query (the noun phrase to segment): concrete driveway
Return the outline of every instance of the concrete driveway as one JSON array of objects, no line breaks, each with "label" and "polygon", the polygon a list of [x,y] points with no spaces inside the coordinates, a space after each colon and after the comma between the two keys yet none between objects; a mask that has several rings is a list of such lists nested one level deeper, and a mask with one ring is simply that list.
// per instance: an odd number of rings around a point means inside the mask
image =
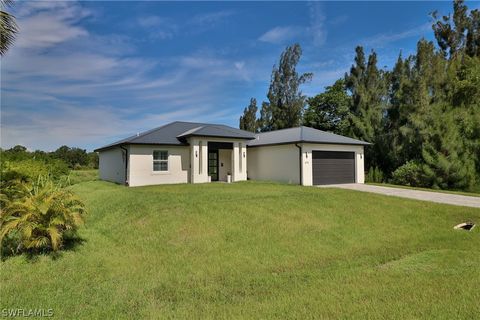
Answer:
[{"label": "concrete driveway", "polygon": [[480,197],[476,197],[452,194],[418,190],[397,188],[362,184],[339,184],[337,185],[330,185],[320,186],[329,188],[331,187],[375,193],[390,196],[394,196],[419,200],[441,203],[460,206],[464,206],[480,208]]}]

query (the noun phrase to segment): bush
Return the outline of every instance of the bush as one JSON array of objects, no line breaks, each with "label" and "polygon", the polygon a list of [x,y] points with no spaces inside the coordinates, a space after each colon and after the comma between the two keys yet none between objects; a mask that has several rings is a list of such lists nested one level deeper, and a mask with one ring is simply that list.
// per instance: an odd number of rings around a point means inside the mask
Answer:
[{"label": "bush", "polygon": [[409,161],[395,170],[392,175],[392,182],[395,184],[410,186],[417,187],[421,187],[426,186],[423,177],[422,169],[421,165],[417,162],[413,161]]},{"label": "bush", "polygon": [[39,177],[38,181],[29,186],[24,183],[19,183],[26,191],[23,196],[10,198],[5,194],[0,194],[1,207],[0,214],[0,242],[2,250],[2,256],[5,251],[9,254],[25,252],[37,252],[56,251],[62,248],[65,239],[73,238],[76,234],[78,227],[83,224],[86,212],[84,204],[68,189],[62,188],[46,177]]},{"label": "bush", "polygon": [[39,177],[48,175],[55,180],[59,179],[63,176],[68,175],[69,169],[67,165],[63,161],[55,159],[51,159],[47,162],[42,160],[30,159],[24,159],[26,160],[14,161],[2,161],[2,176],[4,173],[7,177],[2,177],[2,180],[12,180],[14,177],[25,182],[31,182],[36,181]]},{"label": "bush", "polygon": [[367,174],[366,179],[367,182],[380,183],[384,182],[384,175],[382,171],[377,167],[374,167],[370,168]]}]

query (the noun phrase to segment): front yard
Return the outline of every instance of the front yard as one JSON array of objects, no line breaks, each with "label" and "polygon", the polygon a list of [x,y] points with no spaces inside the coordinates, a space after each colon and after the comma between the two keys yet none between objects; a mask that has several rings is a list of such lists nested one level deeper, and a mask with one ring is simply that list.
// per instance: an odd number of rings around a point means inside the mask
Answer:
[{"label": "front yard", "polygon": [[454,225],[470,219],[480,224],[480,210],[396,198],[345,190],[313,188],[288,185],[250,182],[231,184],[180,185],[127,188],[100,181],[78,183],[73,188],[85,201],[90,212],[86,227],[81,229],[82,243],[62,253],[59,257],[43,256],[32,259],[12,256],[1,263],[0,308],[51,308],[58,319],[206,318],[297,318],[426,318],[463,319],[476,317],[480,312],[480,226],[469,232],[453,230]]}]

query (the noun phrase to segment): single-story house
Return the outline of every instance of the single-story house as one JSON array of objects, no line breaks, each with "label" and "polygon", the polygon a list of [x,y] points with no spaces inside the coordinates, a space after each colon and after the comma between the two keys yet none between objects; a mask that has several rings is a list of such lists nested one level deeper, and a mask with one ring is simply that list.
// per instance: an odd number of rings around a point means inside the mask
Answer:
[{"label": "single-story house", "polygon": [[229,181],[257,180],[278,181],[309,186],[314,185],[346,183],[364,183],[364,147],[366,142],[303,126],[256,134],[224,125],[186,122],[177,121],[130,137],[94,150],[99,153],[99,173],[101,179],[131,186],[136,186],[177,183],[204,183],[214,181]]}]

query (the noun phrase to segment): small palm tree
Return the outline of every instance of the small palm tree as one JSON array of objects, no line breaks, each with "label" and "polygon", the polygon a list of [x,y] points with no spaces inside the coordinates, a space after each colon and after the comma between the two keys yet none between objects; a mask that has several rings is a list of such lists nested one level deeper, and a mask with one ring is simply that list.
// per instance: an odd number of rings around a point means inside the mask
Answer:
[{"label": "small palm tree", "polygon": [[12,45],[15,38],[17,31],[18,33],[18,28],[15,21],[15,17],[7,12],[6,9],[14,4],[12,0],[0,0],[0,55],[3,56],[7,52],[8,48]]},{"label": "small palm tree", "polygon": [[39,180],[24,197],[11,200],[10,201],[4,197],[1,199],[3,204],[0,213],[0,244],[8,237],[18,237],[18,245],[16,251],[29,250],[39,251],[42,250],[51,250],[56,251],[62,247],[64,237],[68,232],[72,235],[76,232],[79,226],[83,224],[86,212],[84,204],[69,190],[57,187],[49,180],[41,177]]}]

